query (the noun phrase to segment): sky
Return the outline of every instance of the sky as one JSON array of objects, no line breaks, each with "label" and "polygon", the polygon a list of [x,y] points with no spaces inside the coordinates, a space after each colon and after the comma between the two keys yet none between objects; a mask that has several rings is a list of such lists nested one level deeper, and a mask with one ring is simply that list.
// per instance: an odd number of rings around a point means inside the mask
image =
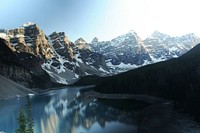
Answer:
[{"label": "sky", "polygon": [[98,37],[102,41],[110,40],[122,34],[129,32],[130,30],[134,30],[143,40],[155,31],[159,31],[173,36],[178,36],[189,33],[194,33],[200,37],[200,23],[199,10],[200,0],[0,0],[0,29],[3,28],[10,29],[18,27],[27,22],[33,22],[39,25],[40,28],[48,35],[55,31],[60,32],[65,32],[68,37],[72,42],[81,37],[83,38],[89,43],[94,37]]}]

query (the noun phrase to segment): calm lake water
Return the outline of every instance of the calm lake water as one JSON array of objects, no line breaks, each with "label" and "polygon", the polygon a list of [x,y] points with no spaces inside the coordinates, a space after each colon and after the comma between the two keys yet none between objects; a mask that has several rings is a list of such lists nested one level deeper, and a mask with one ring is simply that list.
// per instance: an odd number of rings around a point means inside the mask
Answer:
[{"label": "calm lake water", "polygon": [[[136,120],[135,117],[136,111],[139,106],[135,106],[133,102],[126,100],[111,100],[93,99],[84,97],[80,92],[81,87],[70,87],[63,89],[57,90],[53,90],[39,95],[31,96],[32,110],[34,122],[34,129],[35,133],[132,133],[137,132]],[[4,101],[0,101],[0,131],[3,131],[7,133],[14,133],[18,126],[16,118],[17,119],[20,108],[25,108],[26,98],[18,98]]]}]

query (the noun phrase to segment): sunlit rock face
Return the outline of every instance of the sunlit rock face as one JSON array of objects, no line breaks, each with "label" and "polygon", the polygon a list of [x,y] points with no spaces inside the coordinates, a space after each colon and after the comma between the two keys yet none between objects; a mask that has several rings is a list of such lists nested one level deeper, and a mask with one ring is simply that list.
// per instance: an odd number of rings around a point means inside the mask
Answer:
[{"label": "sunlit rock face", "polygon": [[10,43],[13,48],[17,51],[21,52],[25,52],[34,54],[45,60],[46,60],[50,59],[53,55],[53,52],[44,33],[36,24],[32,23],[29,23],[25,24],[19,28],[8,30],[6,32],[6,38]]},{"label": "sunlit rock face", "polygon": [[89,49],[88,43],[82,38],[78,38],[80,39],[77,39],[74,43],[78,49]]},{"label": "sunlit rock face", "polygon": [[[35,73],[35,75],[41,74],[41,75],[45,73],[42,69],[41,67],[41,63],[45,60],[47,60],[53,56],[52,50],[49,45],[44,33],[43,32],[36,24],[32,23],[27,23],[20,27],[15,29],[5,30],[4,32],[5,36],[1,38],[3,38],[7,41],[6,43],[7,47],[14,53],[7,54],[3,53],[1,57],[3,58],[13,58],[9,60],[7,59],[7,62],[10,62],[10,65],[7,65],[6,71],[1,72],[3,75],[10,78],[27,87],[32,87],[34,86],[32,82],[33,81],[31,78],[30,73]],[[23,68],[19,69],[15,69],[17,70],[20,72],[21,70],[21,74],[16,72],[14,72],[15,76],[13,75],[12,77],[11,72],[15,70],[11,67],[17,67],[13,65],[19,65]],[[0,49],[3,51],[6,49]],[[6,67],[1,67],[4,68]],[[19,75],[21,76],[16,76]]]}]

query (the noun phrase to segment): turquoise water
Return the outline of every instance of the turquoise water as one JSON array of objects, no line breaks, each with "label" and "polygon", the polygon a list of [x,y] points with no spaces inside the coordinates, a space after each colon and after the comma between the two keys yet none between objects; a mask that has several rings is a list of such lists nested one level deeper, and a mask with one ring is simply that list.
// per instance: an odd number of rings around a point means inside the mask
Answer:
[{"label": "turquoise water", "polygon": [[[34,129],[35,133],[132,133],[137,132],[137,129],[135,115],[135,111],[129,108],[128,110],[124,109],[120,109],[121,105],[117,107],[119,101],[114,100],[108,104],[106,101],[102,101],[97,99],[88,98],[82,95],[80,92],[81,87],[71,87],[58,90],[53,90],[39,95],[31,96],[32,110],[34,122]],[[18,126],[17,123],[17,118],[20,108],[25,108],[26,98],[18,98],[0,102],[0,131],[3,131],[7,133],[14,133]],[[127,104],[127,100],[124,104],[131,106],[131,103]],[[122,102],[119,104],[123,104],[123,100]],[[113,103],[116,106],[112,106]]]}]

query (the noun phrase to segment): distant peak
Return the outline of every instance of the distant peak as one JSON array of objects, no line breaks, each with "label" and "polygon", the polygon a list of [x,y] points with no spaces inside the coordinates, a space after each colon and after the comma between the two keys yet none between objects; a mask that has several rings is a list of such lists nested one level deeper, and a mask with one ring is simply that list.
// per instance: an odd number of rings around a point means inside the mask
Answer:
[{"label": "distant peak", "polygon": [[156,30],[152,33],[155,34],[157,34],[162,33]]},{"label": "distant peak", "polygon": [[129,36],[130,36],[133,37],[131,36],[138,37],[137,33],[133,30],[130,31],[126,34],[124,35]]},{"label": "distant peak", "polygon": [[184,35],[185,36],[193,36],[197,37],[198,36],[193,33],[189,33]]},{"label": "distant peak", "polygon": [[135,34],[137,33],[133,30],[131,30],[127,33],[134,34]]},{"label": "distant peak", "polygon": [[37,24],[32,22],[28,22],[22,25],[24,27],[28,27],[34,25],[35,25]]},{"label": "distant peak", "polygon": [[150,37],[156,38],[155,37],[157,38],[165,36],[166,37],[171,37],[169,35],[162,33],[158,31],[154,31],[152,35]]},{"label": "distant peak", "polygon": [[158,35],[165,34],[158,31],[154,31],[153,34],[154,35]]},{"label": "distant peak", "polygon": [[92,43],[98,43],[99,41],[100,40],[96,37],[95,36],[91,42]]},{"label": "distant peak", "polygon": [[7,31],[7,29],[0,29],[0,33],[6,33]]},{"label": "distant peak", "polygon": [[86,44],[87,42],[82,38],[80,38],[76,40],[75,43],[76,44]]}]

